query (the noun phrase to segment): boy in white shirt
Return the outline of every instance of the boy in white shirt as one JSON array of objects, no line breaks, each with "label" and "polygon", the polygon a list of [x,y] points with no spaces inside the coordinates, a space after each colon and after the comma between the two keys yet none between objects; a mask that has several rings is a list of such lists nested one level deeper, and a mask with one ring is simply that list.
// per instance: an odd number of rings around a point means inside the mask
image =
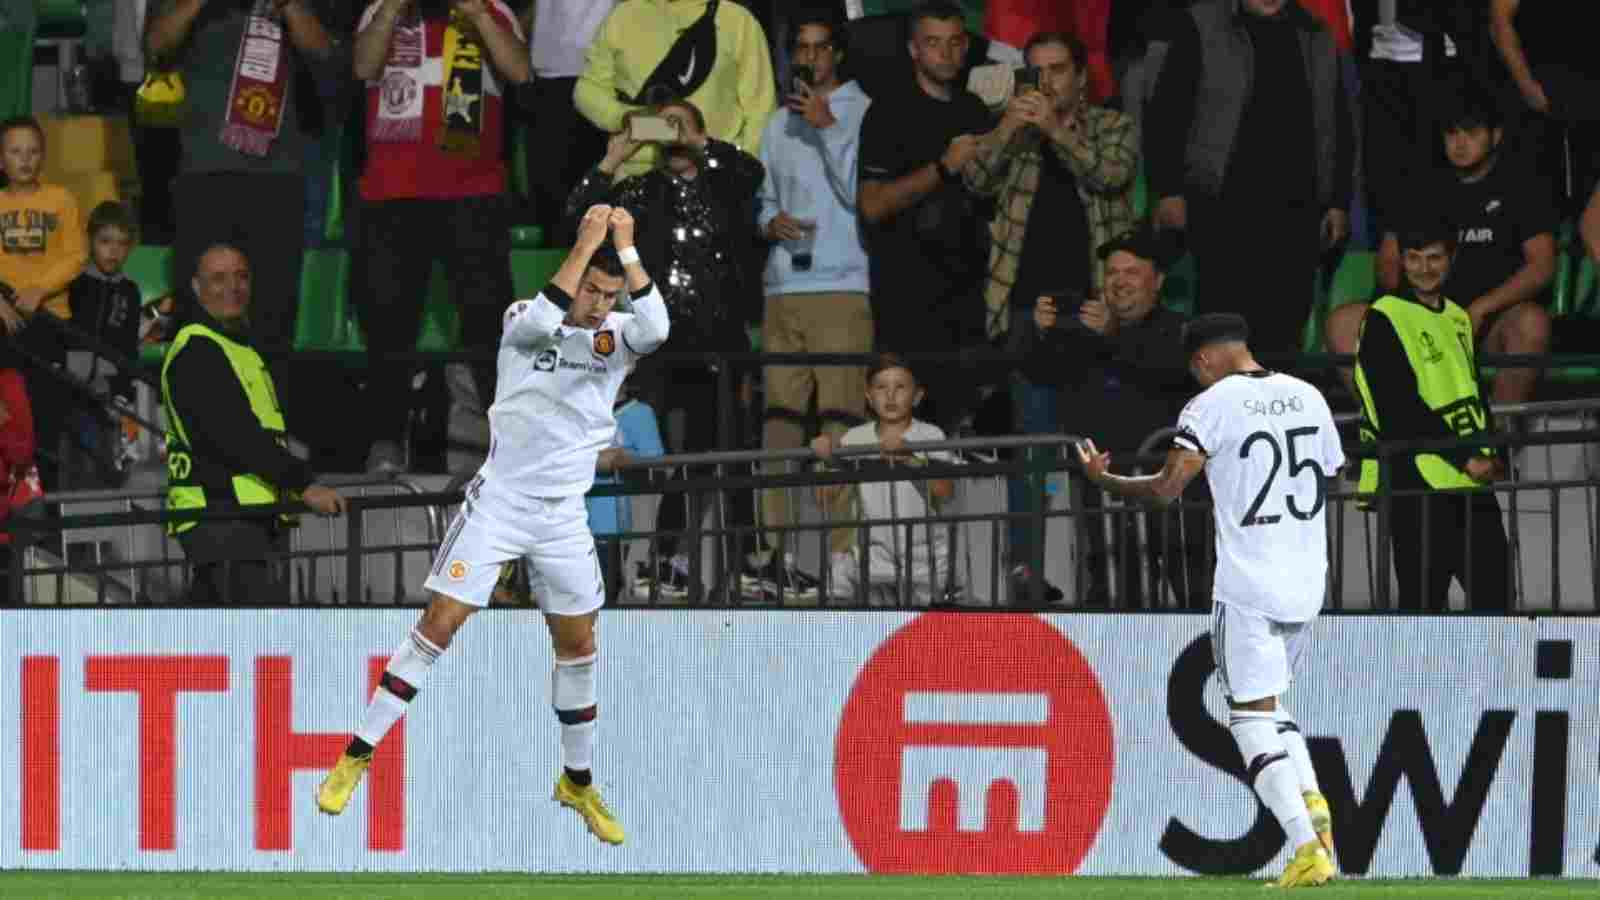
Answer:
[{"label": "boy in white shirt", "polygon": [[[861,585],[861,556],[863,549],[857,530],[843,530],[836,537],[830,565],[831,597],[857,599],[864,590],[871,605],[888,605],[903,585],[909,584],[913,601],[917,606],[959,601],[961,591],[952,563],[950,525],[920,522],[871,527],[865,541],[868,584]],[[957,457],[947,452],[916,453],[907,449],[906,444],[946,440],[946,435],[938,426],[914,418],[914,411],[924,398],[924,390],[905,361],[894,353],[884,353],[868,369],[866,396],[874,421],[850,429],[838,440],[825,433],[812,441],[811,448],[827,465],[838,447],[879,445],[879,457],[851,456],[843,464],[855,468],[917,469],[931,462],[954,463]],[[912,472],[903,480],[865,482],[854,485],[831,485],[817,488],[818,504],[837,515],[864,520],[918,520],[936,515],[955,493],[951,479],[920,479]]]}]

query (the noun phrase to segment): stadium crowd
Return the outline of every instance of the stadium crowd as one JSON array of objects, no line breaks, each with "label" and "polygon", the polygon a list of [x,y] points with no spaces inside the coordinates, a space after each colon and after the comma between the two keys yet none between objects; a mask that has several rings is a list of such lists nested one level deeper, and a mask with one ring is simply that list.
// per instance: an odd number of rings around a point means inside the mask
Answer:
[{"label": "stadium crowd", "polygon": [[[1329,282],[1346,255],[1373,268],[1362,301],[1416,294],[1408,256],[1447,225],[1452,262],[1441,293],[1464,309],[1477,352],[1542,354],[1564,339],[1552,296],[1563,253],[1600,262],[1600,67],[1564,4],[1491,0],[988,0],[871,3],[757,0],[536,0],[517,10],[498,0],[153,0],[88,6],[111,21],[112,50],[93,105],[128,111],[142,185],[136,214],[117,202],[82,210],[71,192],[40,177],[51,148],[38,120],[18,116],[0,127],[6,185],[0,192],[0,316],[8,341],[0,397],[10,493],[65,477],[61,446],[93,461],[92,479],[114,484],[126,466],[114,410],[133,404],[129,366],[142,338],[175,333],[121,269],[137,243],[170,245],[177,324],[197,308],[198,261],[222,244],[250,261],[249,343],[266,355],[292,431],[309,442],[316,470],[444,468],[447,444],[466,452],[450,469],[470,472],[489,450],[486,424],[502,313],[517,295],[516,246],[533,227],[547,246],[567,246],[584,211],[597,203],[626,208],[638,222],[638,247],[674,318],[666,355],[645,361],[618,402],[635,421],[606,465],[640,454],[812,446],[824,460],[840,445],[986,434],[1096,433],[1125,466],[1142,437],[1171,424],[1196,389],[1183,366],[1182,327],[1190,314],[1234,311],[1247,317],[1257,354],[1286,368],[1301,351],[1358,352],[1368,303],[1328,308]],[[348,302],[364,335],[367,365],[356,390],[331,385],[326,363],[288,359],[297,342],[308,253],[330,244],[349,248]],[[1091,579],[1075,602],[1102,605],[1144,565],[1196,608],[1208,602],[1205,524],[1155,516],[1155,559],[1118,561],[1100,528],[1086,535]],[[436,264],[443,267],[469,366],[426,365],[414,354]],[[785,560],[781,541],[752,534],[740,549],[742,591],[816,596],[820,585]],[[726,373],[716,353],[888,353],[871,366],[783,365]],[[1062,599],[1031,565],[1039,535],[1013,519],[1007,569],[1016,585]],[[779,526],[789,516],[781,493],[729,492],[730,524]],[[688,563],[668,534],[642,589],[684,591]],[[1485,400],[1528,401],[1539,387],[1535,369],[1500,368]],[[1046,480],[1028,475],[1008,485],[1013,513],[1048,502]],[[683,493],[661,511],[660,530],[678,532],[691,505]],[[175,72],[185,95],[176,128],[160,120]],[[97,385],[98,401],[62,386],[62,367]],[[832,562],[843,578],[859,561],[836,539]],[[1069,485],[1096,508],[1100,490],[1077,477]],[[1357,372],[1345,371],[1346,409],[1358,405]],[[917,566],[939,567],[928,546],[907,550]],[[730,424],[720,414],[728,384],[739,399]],[[9,3],[5,23],[23,21],[32,3]]]}]

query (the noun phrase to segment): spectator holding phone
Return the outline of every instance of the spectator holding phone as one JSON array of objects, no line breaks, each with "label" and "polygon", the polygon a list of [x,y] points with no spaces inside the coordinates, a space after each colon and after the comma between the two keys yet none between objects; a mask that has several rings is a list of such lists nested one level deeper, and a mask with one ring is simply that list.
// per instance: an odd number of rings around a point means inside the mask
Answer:
[{"label": "spectator holding phone", "polygon": [[[856,172],[861,123],[870,101],[855,81],[840,81],[846,32],[836,13],[815,9],[799,13],[791,22],[791,88],[786,105],[767,123],[760,154],[767,171],[759,197],[758,225],[766,238],[775,242],[766,267],[762,347],[766,352],[867,353],[873,343],[873,320],[869,300],[869,266],[858,223]],[[825,366],[769,366],[764,373],[766,412],[762,443],[767,450],[802,447],[809,423],[807,414],[814,397],[821,431],[836,437],[860,421],[865,411],[865,375],[861,367]],[[772,490],[762,494],[763,524],[784,525],[790,520],[786,491]]]},{"label": "spectator holding phone", "polygon": [[[1192,392],[1182,350],[1183,315],[1160,305],[1160,292],[1174,249],[1146,227],[1100,246],[1096,257],[1105,273],[1101,294],[1072,308],[1068,297],[1039,297],[1027,327],[1019,323],[1016,345],[1025,356],[1024,369],[1030,383],[1055,385],[1059,392],[1058,420],[1064,432],[1104,434],[1105,444],[1117,448],[1112,458],[1131,461],[1143,438],[1173,421]],[[1141,563],[1166,576],[1183,606],[1205,609],[1209,602],[1205,514],[1186,510],[1182,539],[1176,526],[1178,513],[1166,512],[1150,514],[1150,542],[1162,555],[1143,562],[1132,552],[1135,518],[1129,513],[1114,520],[1115,547],[1109,547],[1099,515],[1080,517],[1079,547],[1084,547],[1089,577],[1085,604],[1107,606],[1112,586],[1109,564],[1113,550],[1120,549],[1120,592],[1124,606],[1153,605],[1156,598],[1139,596]],[[1103,510],[1102,492],[1074,470],[1071,483],[1083,509]],[[1189,500],[1203,499],[1203,482],[1196,482],[1191,494]]]},{"label": "spectator holding phone", "polygon": [[[707,136],[705,119],[696,104],[673,97],[657,103],[643,115],[630,115],[609,142],[606,155],[569,195],[566,211],[574,219],[595,203],[627,208],[637,221],[638,246],[646,267],[654,274],[673,315],[674,347],[697,352],[738,351],[749,347],[743,328],[743,298],[752,291],[745,283],[743,252],[753,239],[754,203],[764,170],[760,160],[730,144]],[[728,449],[717,447],[719,398],[717,364],[676,362],[662,366],[658,375],[639,378],[642,395],[667,421],[668,446],[677,453]],[[660,567],[642,577],[641,591],[654,579],[673,594],[684,589],[688,568],[688,554],[679,552],[675,533],[687,525],[686,493],[666,496],[658,519]],[[751,536],[743,544],[747,584],[774,560]],[[753,493],[741,491],[730,494],[732,525],[754,525]],[[659,163],[644,174],[617,179],[618,171],[648,144]]]},{"label": "spectator holding phone", "polygon": [[[1028,67],[1019,75],[1016,91],[998,127],[983,140],[984,150],[964,170],[965,183],[977,194],[997,197],[984,299],[989,337],[1006,338],[1014,350],[1019,337],[1030,337],[1033,304],[1043,295],[1084,297],[1098,284],[1102,264],[1093,249],[1132,228],[1134,217],[1131,194],[1138,167],[1138,128],[1125,114],[1088,103],[1086,52],[1078,38],[1057,31],[1035,34],[1024,50]],[[1058,432],[1058,390],[1053,380],[1035,381],[1020,371],[1013,374],[1011,389],[1014,427],[1023,434]],[[1033,557],[1033,529],[1029,519],[1010,522],[1013,578],[1025,584],[1036,576],[1026,562]],[[1034,510],[1044,497],[1042,478],[1011,478],[1008,490],[1011,513]],[[1043,591],[1054,600],[1061,592],[1048,584]]]},{"label": "spectator holding phone", "polygon": [[[993,127],[993,119],[981,100],[959,82],[969,44],[962,7],[948,0],[927,0],[909,15],[908,47],[916,79],[903,90],[875,98],[862,124],[859,201],[871,252],[871,279],[877,347],[889,351],[955,351],[982,342],[982,323],[976,299],[983,278],[986,217],[977,199],[964,187],[962,172],[981,150],[980,137]],[[928,366],[923,373],[934,410],[924,409],[924,416],[951,431],[962,429],[974,397],[972,377],[954,365]]]}]

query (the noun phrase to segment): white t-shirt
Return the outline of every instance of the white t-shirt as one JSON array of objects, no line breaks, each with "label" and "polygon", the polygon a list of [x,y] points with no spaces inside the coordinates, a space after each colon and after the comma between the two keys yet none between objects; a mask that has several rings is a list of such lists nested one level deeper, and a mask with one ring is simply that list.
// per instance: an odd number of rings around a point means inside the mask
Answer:
[{"label": "white t-shirt", "polygon": [[1217,560],[1214,592],[1215,600],[1254,611],[1274,621],[1301,622],[1315,618],[1323,602],[1328,561],[1325,519],[1326,482],[1346,463],[1336,426],[1324,397],[1311,384],[1281,373],[1240,373],[1225,377],[1189,402],[1180,415],[1174,445],[1206,455],[1206,473],[1213,496],[1217,538]]},{"label": "white t-shirt", "polygon": [[535,75],[541,78],[575,78],[581,75],[585,65],[587,51],[595,36],[615,4],[615,0],[537,0],[530,46],[530,63]]},{"label": "white t-shirt", "polygon": [[623,382],[639,358],[657,349],[669,336],[669,319],[664,301],[653,283],[645,294],[635,296],[631,313],[611,312],[599,328],[594,330],[563,324],[564,311],[546,295],[566,301],[553,285],[532,300],[517,301],[506,310],[499,353],[496,398],[489,410],[491,442],[488,458],[481,469],[484,490],[497,490],[518,498],[553,498],[586,494],[593,483],[598,453],[611,445],[616,428],[613,405]]},{"label": "white t-shirt", "polygon": [[[924,495],[928,482],[914,479],[917,470],[907,467],[908,480],[867,482],[857,485],[862,520],[915,519],[929,517],[934,513]],[[931,549],[936,556],[945,555],[948,545],[948,528],[940,525],[912,525],[911,548],[918,562]],[[905,525],[873,527],[868,535],[871,543],[901,557],[906,550]],[[850,429],[840,439],[840,446],[856,446],[879,443],[877,424],[870,422]],[[947,436],[938,426],[914,419],[904,435],[907,442],[943,441]],[[949,452],[916,453],[917,459],[953,464],[959,460]]]}]

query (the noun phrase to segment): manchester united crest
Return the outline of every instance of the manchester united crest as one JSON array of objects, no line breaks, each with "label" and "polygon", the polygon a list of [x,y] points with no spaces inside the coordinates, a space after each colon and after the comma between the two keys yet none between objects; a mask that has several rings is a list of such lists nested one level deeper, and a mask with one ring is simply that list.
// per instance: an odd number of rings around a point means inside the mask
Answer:
[{"label": "manchester united crest", "polygon": [[253,126],[264,128],[272,128],[278,116],[278,100],[268,87],[253,85],[239,89],[234,101],[235,107],[245,122]]},{"label": "manchester united crest", "polygon": [[593,347],[596,354],[600,356],[607,357],[614,353],[616,347],[614,331],[608,330],[602,330],[595,335]]}]

